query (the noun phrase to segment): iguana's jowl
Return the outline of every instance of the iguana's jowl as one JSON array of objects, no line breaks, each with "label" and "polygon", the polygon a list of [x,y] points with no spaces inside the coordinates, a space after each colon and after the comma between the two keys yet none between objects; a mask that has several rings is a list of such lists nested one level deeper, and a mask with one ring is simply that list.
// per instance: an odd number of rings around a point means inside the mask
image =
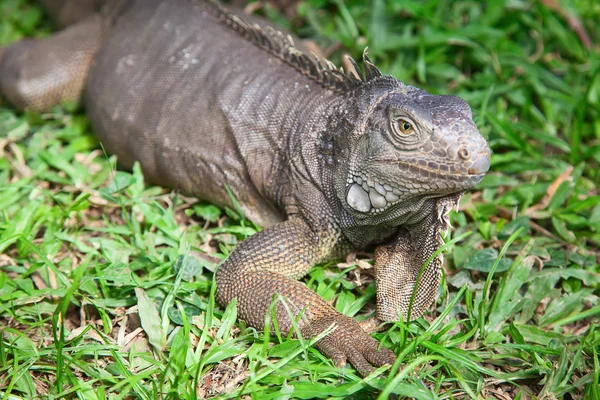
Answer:
[{"label": "iguana's jowl", "polygon": [[348,180],[347,193],[347,201],[350,206],[357,211],[364,212],[371,212],[375,213],[384,211],[387,208],[394,205],[400,198],[401,193],[400,189],[393,187],[386,183],[377,182],[363,176],[352,175]]}]

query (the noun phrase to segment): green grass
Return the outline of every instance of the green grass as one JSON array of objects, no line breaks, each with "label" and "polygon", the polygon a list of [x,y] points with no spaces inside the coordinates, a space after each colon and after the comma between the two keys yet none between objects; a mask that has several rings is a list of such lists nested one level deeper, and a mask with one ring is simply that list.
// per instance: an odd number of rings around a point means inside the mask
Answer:
[{"label": "green grass", "polygon": [[[560,14],[538,1],[415,1],[357,1],[311,0],[300,4],[298,16],[289,21],[270,7],[264,13],[332,51],[331,58],[339,62],[344,51],[358,58],[365,45],[381,70],[435,93],[453,93],[466,99],[473,108],[476,122],[494,150],[491,171],[477,189],[463,198],[460,211],[450,215],[454,228],[447,240],[469,233],[463,240],[447,245],[445,276],[435,310],[412,323],[390,325],[375,335],[398,354],[398,362],[383,374],[360,379],[351,367],[341,371],[306,342],[263,333],[236,321],[235,307],[215,307],[212,273],[220,260],[257,228],[232,210],[223,210],[144,183],[139,167],[130,172],[116,170],[116,159],[103,153],[83,113],[59,109],[44,115],[18,113],[5,103],[0,106],[0,399],[36,398],[129,399],[221,397],[228,398],[387,398],[390,393],[417,399],[499,398],[538,399],[599,399],[600,305],[600,62],[600,6],[589,0],[561,0],[561,9],[582,22],[596,47],[588,50]],[[367,253],[342,264],[313,269],[304,282],[348,315],[364,318],[372,312],[375,289]],[[40,9],[23,0],[0,0],[0,43],[6,44],[26,36],[45,36],[53,29]]]}]

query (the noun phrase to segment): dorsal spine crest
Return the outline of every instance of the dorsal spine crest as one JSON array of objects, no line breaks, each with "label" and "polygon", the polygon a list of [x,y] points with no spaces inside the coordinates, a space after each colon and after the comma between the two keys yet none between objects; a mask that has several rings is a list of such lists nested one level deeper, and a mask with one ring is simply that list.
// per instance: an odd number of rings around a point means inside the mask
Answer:
[{"label": "dorsal spine crest", "polygon": [[252,25],[223,7],[215,0],[194,0],[207,5],[210,13],[222,23],[226,25],[250,42],[292,67],[298,72],[324,87],[330,90],[340,93],[347,93],[356,89],[366,83],[383,75],[370,59],[367,54],[367,47],[363,53],[363,63],[365,72],[363,74],[355,60],[348,56],[350,62],[356,71],[356,75],[344,71],[342,67],[338,68],[330,61],[322,58],[313,53],[307,54],[295,48],[292,37],[270,27],[262,28],[256,24]]}]

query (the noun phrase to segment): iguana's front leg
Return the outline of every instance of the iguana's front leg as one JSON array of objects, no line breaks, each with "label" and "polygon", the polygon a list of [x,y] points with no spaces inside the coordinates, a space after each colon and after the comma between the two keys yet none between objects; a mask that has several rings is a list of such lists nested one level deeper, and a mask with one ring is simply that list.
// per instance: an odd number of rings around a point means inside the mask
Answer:
[{"label": "iguana's front leg", "polygon": [[[313,231],[306,223],[299,219],[291,219],[262,231],[242,242],[219,268],[216,274],[217,289],[216,293],[217,301],[224,305],[236,298],[239,317],[257,328],[263,328],[265,319],[275,295],[281,295],[285,300],[294,317],[301,315],[298,325],[304,338],[314,337],[335,323],[335,330],[317,343],[316,347],[326,355],[333,359],[336,365],[341,366],[348,360],[361,375],[367,375],[374,369],[371,364],[378,366],[394,362],[395,358],[394,353],[385,348],[379,349],[379,343],[360,328],[357,322],[335,310],[331,305],[296,279],[306,274],[314,264],[329,259],[331,254],[340,243],[339,235],[329,231]],[[278,326],[285,335],[292,329],[292,324],[288,311],[280,301],[276,306],[276,315]]]},{"label": "iguana's front leg", "polygon": [[459,200],[460,195],[454,195],[437,200],[433,207],[423,220],[417,224],[401,227],[392,243],[378,247],[375,252],[375,271],[377,290],[377,318],[381,321],[395,321],[402,317],[405,321],[418,318],[429,308],[436,298],[443,264],[443,259],[441,254],[429,260],[443,243],[441,236],[442,231],[448,227],[448,213]]}]

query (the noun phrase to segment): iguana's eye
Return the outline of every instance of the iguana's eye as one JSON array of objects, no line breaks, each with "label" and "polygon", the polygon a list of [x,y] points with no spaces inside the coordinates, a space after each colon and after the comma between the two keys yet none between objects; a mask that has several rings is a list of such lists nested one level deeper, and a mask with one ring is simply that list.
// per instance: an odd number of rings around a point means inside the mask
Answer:
[{"label": "iguana's eye", "polygon": [[405,119],[400,118],[396,121],[396,125],[398,133],[401,135],[405,136],[409,135],[414,132],[413,124]]},{"label": "iguana's eye", "polygon": [[388,131],[389,137],[394,145],[404,150],[407,150],[415,148],[422,144],[423,135],[421,133],[421,129],[420,125],[416,123],[414,118],[402,108],[397,108],[392,106],[388,108]]}]

